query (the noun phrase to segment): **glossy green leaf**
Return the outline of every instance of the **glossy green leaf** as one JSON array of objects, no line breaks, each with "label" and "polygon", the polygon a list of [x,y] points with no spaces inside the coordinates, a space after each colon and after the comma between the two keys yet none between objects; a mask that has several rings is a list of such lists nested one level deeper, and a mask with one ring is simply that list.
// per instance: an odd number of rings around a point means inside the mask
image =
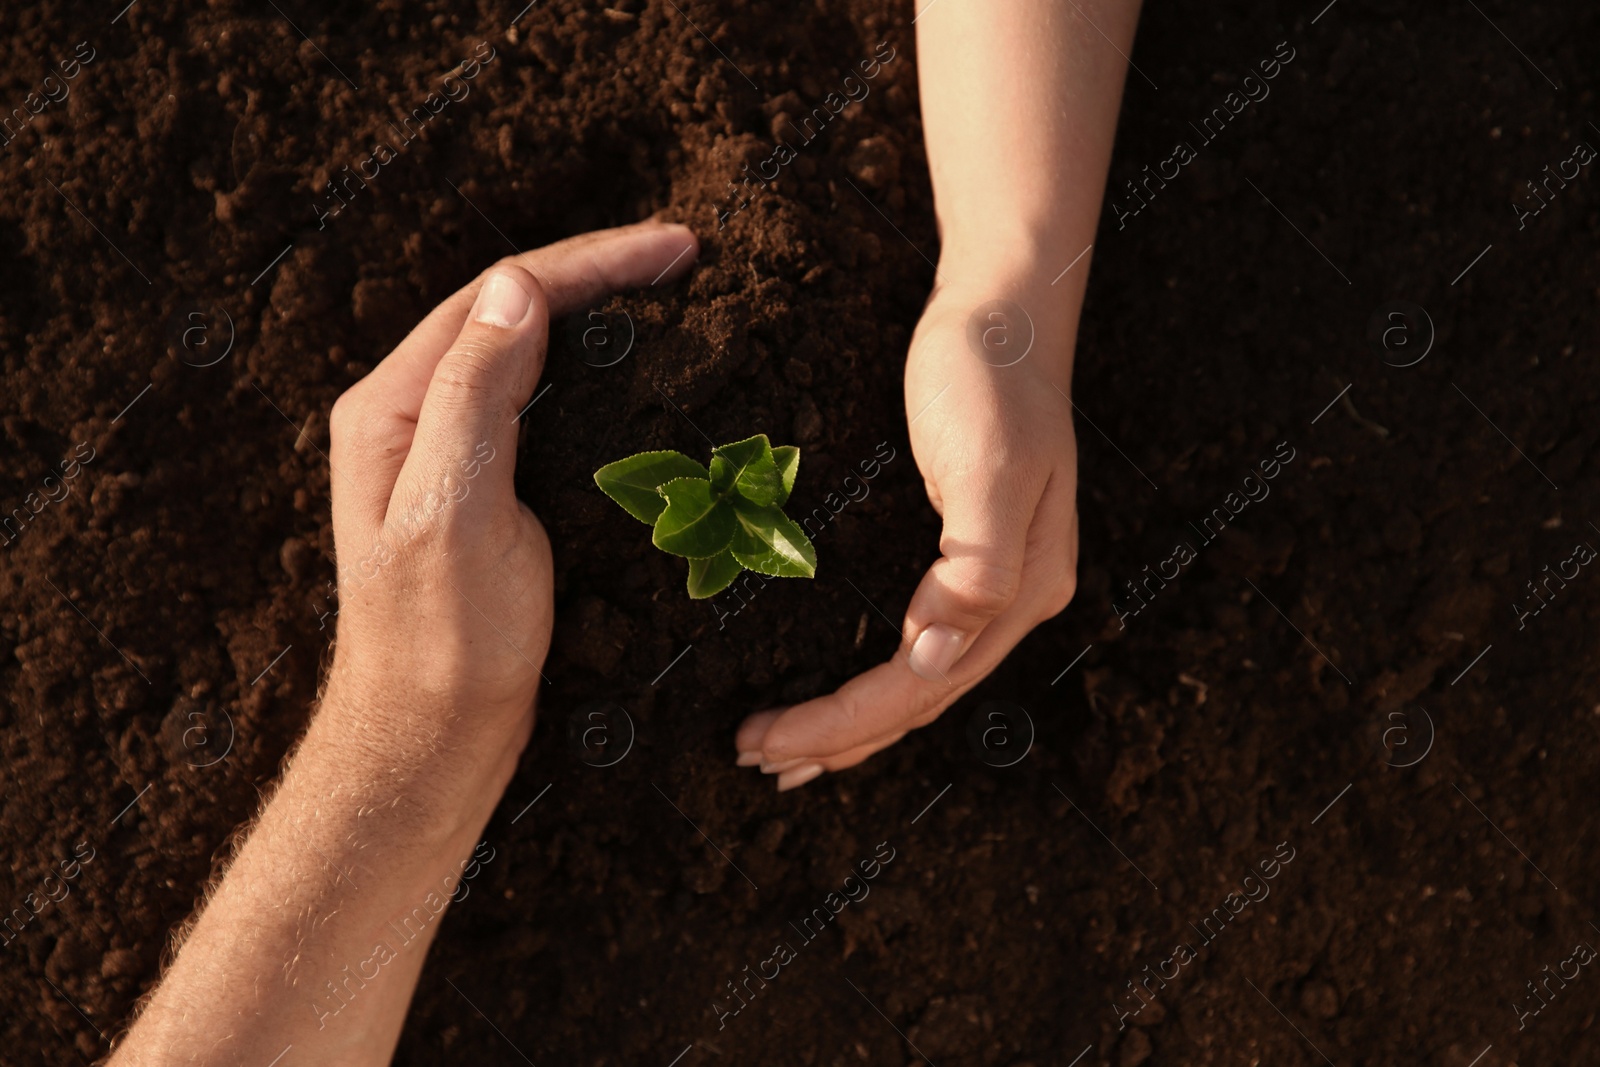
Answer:
[{"label": "glossy green leaf", "polygon": [[685,478],[708,479],[707,468],[677,451],[653,451],[639,454],[608,464],[595,473],[594,481],[607,495],[637,519],[648,524],[655,524],[667,506],[667,502],[657,490],[672,479]]},{"label": "glossy green leaf", "polygon": [[742,564],[737,561],[728,549],[714,557],[689,559],[688,589],[689,596],[694,599],[703,599],[712,596],[728,587],[744,569]]},{"label": "glossy green leaf", "polygon": [[732,507],[738,521],[731,542],[731,552],[735,559],[746,568],[771,576],[813,578],[816,568],[815,548],[802,530],[777,507],[762,507],[743,500],[735,499]]},{"label": "glossy green leaf", "polygon": [[745,440],[714,449],[710,470],[710,481],[715,492],[726,495],[730,489],[759,506],[770,506],[778,503],[783,494],[782,479],[768,437],[762,434]]},{"label": "glossy green leaf", "polygon": [[780,507],[787,502],[795,482],[799,463],[800,451],[797,446],[780,446],[773,449],[773,457],[779,472],[782,486],[780,496],[773,503]]},{"label": "glossy green leaf", "polygon": [[767,435],[760,435],[712,449],[712,462],[707,467],[676,451],[645,452],[604,466],[594,475],[597,486],[633,516],[653,526],[652,542],[663,551],[689,559],[688,593],[692,599],[705,599],[729,587],[745,568],[776,577],[814,577],[817,553],[803,530],[781,511],[796,483],[800,452],[795,446],[772,447]]},{"label": "glossy green leaf", "polygon": [[655,523],[652,541],[655,546],[671,554],[695,559],[715,556],[728,547],[733,537],[737,522],[731,505],[714,497],[708,480],[700,478],[677,478],[664,483],[659,490],[668,503]]}]

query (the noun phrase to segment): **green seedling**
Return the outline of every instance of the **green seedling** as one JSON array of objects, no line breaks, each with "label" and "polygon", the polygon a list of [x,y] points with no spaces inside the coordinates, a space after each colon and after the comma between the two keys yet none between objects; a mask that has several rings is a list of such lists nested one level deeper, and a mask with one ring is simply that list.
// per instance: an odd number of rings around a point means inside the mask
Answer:
[{"label": "green seedling", "polygon": [[765,434],[714,448],[709,468],[674,450],[641,453],[606,465],[593,475],[597,486],[634,518],[653,526],[652,542],[659,550],[689,559],[688,591],[691,598],[706,599],[728,587],[744,569],[775,577],[814,578],[816,566],[815,548],[800,527],[781,511],[795,483],[800,450],[792,445],[773,448]]}]

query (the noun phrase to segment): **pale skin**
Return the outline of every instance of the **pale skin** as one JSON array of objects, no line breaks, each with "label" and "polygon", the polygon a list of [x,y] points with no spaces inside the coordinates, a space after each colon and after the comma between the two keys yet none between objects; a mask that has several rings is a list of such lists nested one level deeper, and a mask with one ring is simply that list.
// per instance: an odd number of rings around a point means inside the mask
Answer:
[{"label": "pale skin", "polygon": [[[1093,241],[1139,7],[1137,0],[920,0],[916,28],[923,120],[941,244],[935,287],[909,348],[904,389],[912,450],[932,504],[943,518],[940,552],[904,611],[900,646],[890,660],[850,680],[836,692],[792,707],[755,713],[737,731],[738,762],[775,776],[779,791],[852,766],[932,721],[995,668],[1030,630],[1066,607],[1075,589],[1078,541],[1076,444],[1069,398],[1074,343],[1092,252],[1060,274]],[[1023,307],[1037,334],[1027,357],[1010,367],[979,359],[968,342],[968,322],[976,308],[1000,297]]]},{"label": "pale skin", "polygon": [[[333,521],[340,570],[337,645],[322,699],[280,782],[109,1062],[115,1067],[267,1063],[291,1045],[284,1062],[364,1067],[389,1063],[426,954],[449,896],[470,879],[475,850],[527,743],[554,613],[550,545],[539,520],[514,495],[517,412],[529,401],[543,366],[550,318],[590,306],[611,291],[675,279],[691,269],[699,243],[685,226],[647,223],[579,237],[502,261],[432,312],[380,366],[338,400],[329,422]],[[749,718],[736,734],[740,765],[761,764],[783,790],[857,763],[935,717],[991,671],[1032,627],[1063,609],[1073,593],[1077,551],[1076,458],[1069,400],[1072,351],[1090,256],[1051,283],[1093,238],[1104,182],[1137,3],[1009,0],[1000,9],[966,0],[936,0],[917,20],[925,127],[942,241],[937,284],[910,346],[905,391],[913,454],[944,525],[940,556],[912,597],[895,657],[826,697]],[[972,309],[999,296],[1023,306],[1038,333],[1028,358],[1003,369],[978,360],[965,339]]]}]

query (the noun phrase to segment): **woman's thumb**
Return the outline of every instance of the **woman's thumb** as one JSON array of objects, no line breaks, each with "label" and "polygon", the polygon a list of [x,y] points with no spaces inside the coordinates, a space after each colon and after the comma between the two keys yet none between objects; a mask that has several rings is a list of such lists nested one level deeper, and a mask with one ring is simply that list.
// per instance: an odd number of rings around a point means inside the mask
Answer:
[{"label": "woman's thumb", "polygon": [[919,678],[952,684],[949,673],[985,627],[1015,602],[1021,590],[1027,535],[1037,494],[1031,500],[1021,486],[1002,485],[979,476],[943,494],[945,522],[940,545],[942,555],[924,576],[907,610],[905,636],[911,645],[910,668]]}]

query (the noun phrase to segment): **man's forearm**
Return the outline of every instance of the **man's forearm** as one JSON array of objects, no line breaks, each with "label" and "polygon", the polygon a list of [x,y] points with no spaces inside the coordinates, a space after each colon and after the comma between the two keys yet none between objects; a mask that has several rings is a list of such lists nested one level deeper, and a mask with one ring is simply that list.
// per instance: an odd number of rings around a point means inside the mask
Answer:
[{"label": "man's forearm", "polygon": [[[925,135],[942,243],[941,281],[960,284],[1036,267],[1061,269],[1090,244],[1095,233],[1139,4],[1136,0],[918,0],[918,63]],[[1086,269],[1069,273],[1052,292],[1080,301]]]},{"label": "man's forearm", "polygon": [[[390,1061],[425,954],[452,896],[462,900],[492,851],[475,847],[533,731],[535,698],[552,632],[554,571],[548,535],[515,492],[516,413],[527,408],[544,363],[550,320],[592,306],[618,287],[653,285],[689,270],[699,245],[687,227],[651,222],[575,237],[500,261],[432,311],[381,364],[338,398],[328,419],[334,547],[340,561],[368,558],[394,514],[424,505],[429,519],[386,550],[383,576],[341,581],[337,650],[325,698],[272,798],[112,1062],[118,1066],[271,1063],[292,1044],[290,1064],[379,1065]],[[450,507],[430,507],[443,494]]]},{"label": "man's forearm", "polygon": [[234,1063],[270,1059],[290,1043],[326,1065],[388,1064],[424,958],[450,897],[486,857],[474,848],[515,763],[518,740],[474,736],[470,725],[449,741],[421,729],[406,735],[407,715],[380,712],[333,686],[271,801],[186,939],[180,955],[112,1060],[113,1065]]}]

